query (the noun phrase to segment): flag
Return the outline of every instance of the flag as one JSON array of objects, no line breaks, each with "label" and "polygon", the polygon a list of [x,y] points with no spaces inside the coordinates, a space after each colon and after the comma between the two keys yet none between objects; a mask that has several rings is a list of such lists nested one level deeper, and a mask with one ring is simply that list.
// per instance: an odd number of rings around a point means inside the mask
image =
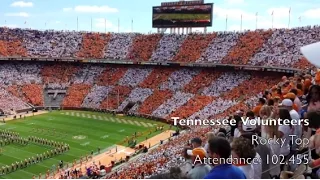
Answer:
[{"label": "flag", "polygon": [[274,15],[274,11],[273,10],[271,15],[273,16]]},{"label": "flag", "polygon": [[106,18],[104,18],[105,31],[105,34],[107,30],[106,29]]},{"label": "flag", "polygon": [[301,16],[298,18],[301,23]]},{"label": "flag", "polygon": [[79,20],[77,15],[77,23],[76,21],[77,25],[77,32],[79,29]]},{"label": "flag", "polygon": [[93,27],[92,22],[92,16],[91,19],[91,33],[92,31],[92,25]]},{"label": "flag", "polygon": [[25,20],[24,24],[28,23],[26,22]]},{"label": "flag", "polygon": [[256,12],[256,16],[258,16],[258,12]]},{"label": "flag", "polygon": [[291,12],[291,6],[289,9],[289,15]]}]

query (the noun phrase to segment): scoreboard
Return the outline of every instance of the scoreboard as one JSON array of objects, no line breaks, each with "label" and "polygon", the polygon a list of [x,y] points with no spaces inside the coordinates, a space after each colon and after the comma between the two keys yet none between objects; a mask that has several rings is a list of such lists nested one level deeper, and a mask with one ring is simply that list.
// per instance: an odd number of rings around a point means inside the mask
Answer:
[{"label": "scoreboard", "polygon": [[163,3],[159,6],[153,7],[152,12],[153,10],[152,24],[153,28],[168,28],[189,27],[207,27],[212,26],[212,19],[213,3],[209,3],[205,4],[200,2],[204,1],[180,1],[178,2],[171,2]]},{"label": "scoreboard", "polygon": [[170,2],[165,2],[161,3],[161,6],[169,6],[184,5],[195,5],[204,4],[204,0],[197,0],[195,1],[186,1]]}]

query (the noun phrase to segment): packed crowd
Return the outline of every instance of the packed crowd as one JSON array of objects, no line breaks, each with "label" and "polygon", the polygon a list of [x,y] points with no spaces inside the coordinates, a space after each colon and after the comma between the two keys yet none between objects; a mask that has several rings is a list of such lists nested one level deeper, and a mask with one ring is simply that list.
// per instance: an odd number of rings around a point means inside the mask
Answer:
[{"label": "packed crowd", "polygon": [[[218,119],[235,118],[236,125],[221,127],[191,127],[187,132],[171,138],[168,142],[145,154],[115,173],[109,174],[109,178],[146,178],[165,173],[167,176],[197,178],[245,178],[280,177],[286,168],[293,171],[298,164],[292,164],[287,167],[277,165],[273,167],[261,162],[259,167],[248,164],[238,164],[212,167],[193,164],[194,168],[189,164],[198,154],[203,158],[217,155],[221,158],[226,158],[232,154],[236,158],[252,159],[256,157],[262,158],[275,156],[279,158],[283,155],[289,159],[300,147],[296,144],[286,143],[284,147],[268,146],[247,143],[255,136],[262,138],[275,136],[287,140],[290,134],[311,138],[312,129],[320,129],[320,126],[313,121],[320,118],[318,113],[320,101],[319,97],[320,87],[312,84],[320,84],[320,72],[315,72],[312,76],[308,74],[299,74],[292,77],[284,77],[280,80],[281,73],[260,73],[178,68],[107,65],[98,65],[62,63],[18,63],[5,62],[0,65],[0,109],[7,114],[30,107],[27,103],[43,106],[43,85],[50,89],[66,89],[67,93],[61,106],[124,110],[130,103],[134,104],[130,112],[151,115],[156,117],[169,119],[173,116],[194,119]],[[0,56],[65,57],[96,58],[105,58],[117,60],[150,61],[206,62],[237,64],[266,65],[284,67],[295,67],[302,59],[299,48],[304,45],[320,40],[320,26],[284,30],[280,29],[274,30],[237,33],[222,33],[182,35],[167,35],[153,34],[149,35],[131,34],[83,34],[75,32],[42,31],[0,28]],[[247,126],[242,123],[241,116],[257,122],[259,117],[266,122],[273,118],[288,119],[292,121],[298,118],[306,117],[310,119],[309,131],[299,125],[291,126]],[[315,177],[318,160],[309,164],[313,171],[310,176]],[[180,166],[184,168],[166,172]],[[318,158],[313,151],[312,159]],[[95,165],[95,172],[100,168]]]},{"label": "packed crowd", "polygon": [[[314,148],[319,146],[319,131],[320,125],[318,120],[320,117],[319,111],[320,97],[319,77],[320,71],[313,80],[309,74],[299,74],[289,78],[285,76],[274,85],[266,89],[255,96],[251,97],[240,103],[229,101],[225,101],[217,99],[215,104],[210,105],[212,111],[205,116],[206,112],[202,112],[190,118],[206,119],[209,115],[218,118],[231,118],[236,120],[236,123],[225,126],[199,127],[200,126],[192,127],[184,133],[172,138],[167,142],[148,153],[143,155],[126,166],[106,177],[113,178],[165,178],[222,179],[226,178],[235,179],[288,178],[319,178],[320,167],[319,150]],[[206,157],[227,159],[232,155],[232,164],[217,164],[207,165],[201,164],[197,158],[203,161]],[[308,138],[311,142],[304,146],[295,140],[299,138]],[[256,136],[259,140],[263,138],[271,138],[271,143],[265,144],[259,141],[252,141]],[[279,119],[283,121],[287,120],[290,123],[271,124],[272,119]],[[284,158],[283,162],[271,163],[266,163],[273,161],[271,157],[279,159]],[[305,119],[309,119],[309,124],[297,123],[301,118]],[[247,118],[251,122],[257,122],[246,124],[241,120]],[[278,138],[284,141],[283,146],[276,142]],[[292,141],[289,135],[296,135]],[[258,121],[265,122],[269,122],[269,124],[261,123],[257,123]],[[258,162],[253,162],[253,160],[258,160]]]},{"label": "packed crowd", "polygon": [[49,30],[45,31],[16,29],[0,28],[0,57],[18,56],[27,57],[48,57],[98,59],[105,59],[119,61],[124,60],[143,61],[166,62],[170,61],[185,62],[237,64],[262,65],[281,67],[296,67],[301,68],[305,66],[303,57],[299,50],[302,46],[316,42],[320,40],[320,27],[316,26],[303,27],[290,29],[261,30],[241,32],[223,32],[204,34],[191,34],[187,35],[165,34],[150,34],[146,35],[133,33],[110,33],[106,34],[96,33],[70,32],[53,31]]},{"label": "packed crowd", "polygon": [[295,63],[301,60],[302,56],[300,52],[300,48],[305,45],[317,42],[320,40],[319,38],[320,28],[318,27],[313,28],[307,27],[300,27],[302,28],[290,29],[292,30],[279,29],[275,30],[269,39],[258,52],[253,57],[248,64],[257,65],[281,67],[291,66]]},{"label": "packed crowd", "polygon": [[[50,172],[47,173],[46,179],[55,179],[53,178],[62,179],[96,179],[100,178],[105,177],[105,175],[111,171],[111,166],[107,166],[103,165],[100,161],[98,163],[93,160],[91,155],[86,156],[80,159],[81,164],[84,163],[85,165],[81,167],[77,166],[77,162],[75,161],[71,164],[65,164],[62,162],[59,163],[59,167],[60,165],[61,167],[57,168],[57,172],[58,172],[56,176],[50,176]],[[64,168],[60,168],[63,166],[64,166]]]},{"label": "packed crowd", "polygon": [[4,114],[13,114],[18,110],[31,108],[30,106],[17,97],[13,95],[4,89],[0,88],[0,108]]},{"label": "packed crowd", "polygon": [[152,69],[150,68],[144,68],[138,67],[136,68],[132,68],[128,69],[124,75],[119,81],[119,85],[126,86],[134,87],[138,85],[151,73]]},{"label": "packed crowd", "polygon": [[[66,93],[61,105],[67,107],[86,107],[104,109],[112,109],[123,110],[131,103],[135,107],[130,111],[136,111],[140,113],[168,119],[170,114],[179,114],[182,110],[184,115],[195,117],[197,113],[201,113],[206,110],[209,115],[211,110],[207,110],[206,106],[211,107],[215,107],[219,106],[219,102],[216,98],[221,97],[222,101],[227,100],[235,104],[242,100],[249,98],[262,91],[280,76],[275,73],[267,73],[237,72],[222,70],[216,70],[166,67],[162,68],[156,67],[141,67],[137,66],[127,67],[119,65],[100,65],[78,64],[63,63],[55,64],[33,63],[22,63],[18,66],[14,63],[7,62],[3,64],[7,69],[3,72],[8,72],[9,76],[0,77],[4,82],[3,87],[10,93],[24,102],[39,106],[44,105],[45,90],[64,90],[59,93]],[[201,103],[195,99],[199,97],[206,100]],[[22,66],[29,70],[23,70]],[[255,85],[255,89],[249,88]],[[33,70],[33,68],[38,68],[38,70]],[[56,95],[48,97],[52,98]],[[211,103],[218,103],[214,105]]]},{"label": "packed crowd", "polygon": [[160,89],[168,89],[175,92],[176,91],[182,90],[182,88],[192,80],[194,76],[196,76],[199,72],[199,70],[185,69],[181,69],[172,73],[170,77],[169,77],[167,81],[161,84]]},{"label": "packed crowd", "polygon": [[112,89],[112,87],[110,86],[99,86],[95,85],[88,94],[85,98],[82,104],[82,107],[96,108],[98,109],[103,100],[109,95],[109,93]]},{"label": "packed crowd", "polygon": [[62,106],[69,107],[81,107],[82,104],[84,99],[88,94],[91,88],[91,86],[90,85],[82,84],[74,84],[69,88],[62,104]]},{"label": "packed crowd", "polygon": [[136,88],[134,89],[133,89],[128,97],[128,98],[125,99],[118,108],[119,111],[123,111],[126,106],[130,103],[134,103],[139,104],[143,102],[144,102],[145,99],[153,93],[151,89]]}]

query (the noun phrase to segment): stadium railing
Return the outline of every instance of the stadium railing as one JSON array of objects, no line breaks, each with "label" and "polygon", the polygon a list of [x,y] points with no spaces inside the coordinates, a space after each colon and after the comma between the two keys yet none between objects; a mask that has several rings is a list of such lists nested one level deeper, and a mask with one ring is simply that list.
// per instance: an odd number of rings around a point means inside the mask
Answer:
[{"label": "stadium railing", "polygon": [[0,61],[46,61],[53,62],[51,61],[60,62],[70,62],[91,63],[116,64],[138,64],[142,65],[161,66],[171,66],[192,67],[205,67],[230,68],[236,70],[242,70],[263,71],[271,71],[280,72],[291,73],[301,72],[302,70],[294,68],[275,67],[244,65],[223,64],[205,63],[191,63],[169,62],[150,62],[142,61],[120,60],[104,59],[92,59],[70,58],[37,58],[17,57],[0,57]]}]

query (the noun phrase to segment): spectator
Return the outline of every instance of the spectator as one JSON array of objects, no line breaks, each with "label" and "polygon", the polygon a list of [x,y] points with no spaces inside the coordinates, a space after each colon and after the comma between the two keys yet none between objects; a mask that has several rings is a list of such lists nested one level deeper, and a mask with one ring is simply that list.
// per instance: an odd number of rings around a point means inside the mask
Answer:
[{"label": "spectator", "polygon": [[209,173],[205,178],[206,179],[246,179],[246,177],[244,173],[237,167],[233,165],[229,164],[227,164],[227,159],[230,157],[231,153],[231,147],[229,143],[226,139],[220,137],[216,137],[209,141],[209,155],[211,158],[218,159],[218,164],[215,164],[215,166]]},{"label": "spectator", "polygon": [[[309,147],[313,149],[314,148],[315,148],[315,152],[319,155],[320,155],[320,125],[319,121],[320,113],[319,111],[311,111],[310,113],[309,111],[307,116],[309,120],[309,127],[316,130],[316,133],[310,138],[310,142]],[[313,168],[320,169],[315,167],[318,167],[320,164],[320,158],[316,158],[318,159],[314,159],[310,162],[310,166]]]},{"label": "spectator", "polygon": [[[239,111],[237,111],[237,115],[234,115],[233,118],[236,122],[236,124],[234,125],[230,123],[231,130],[229,131],[231,131],[230,134],[230,135],[232,139],[235,135],[235,132],[238,126],[239,121],[242,121],[241,116],[242,118],[242,115],[238,115],[242,113]],[[237,130],[237,135],[239,132],[239,130]],[[229,122],[231,122],[230,120]]]},{"label": "spectator", "polygon": [[259,101],[257,105],[253,110],[254,115],[257,116],[259,115],[260,110],[263,105],[265,105],[266,102],[264,98],[259,98]]},{"label": "spectator", "polygon": [[[271,158],[275,157],[279,159],[280,158],[280,150],[281,146],[277,141],[278,138],[280,138],[280,134],[278,123],[272,124],[270,120],[269,121],[270,124],[266,127],[266,132],[265,137],[266,139],[270,139],[269,142],[270,143],[265,144],[269,147],[270,151],[269,162],[272,162],[273,160]],[[279,178],[280,174],[280,166],[281,162],[279,161],[275,162],[277,163],[270,163],[269,166],[270,171],[268,173],[270,174],[270,178]],[[277,119],[276,115],[271,118],[276,119]]]},{"label": "spectator", "polygon": [[282,102],[282,106],[288,110],[290,114],[292,127],[293,131],[294,136],[295,135],[292,139],[293,140],[291,149],[294,153],[299,148],[299,144],[295,143],[297,142],[296,140],[301,138],[302,136],[302,126],[300,122],[300,116],[297,111],[293,109],[293,101],[289,99],[284,99]]},{"label": "spectator", "polygon": [[181,169],[177,167],[173,167],[171,168],[169,173],[159,174],[160,175],[151,176],[150,179],[187,179],[187,178],[181,175]]},{"label": "spectator", "polygon": [[261,135],[261,137],[265,138],[267,134],[267,126],[263,124],[266,124],[269,120],[269,119],[273,118],[271,117],[272,115],[272,106],[269,106],[265,105],[261,107],[259,114],[260,117],[262,122],[261,125],[262,123],[260,130],[259,128]]},{"label": "spectator", "polygon": [[217,137],[226,138],[227,138],[225,134],[222,132],[218,132],[217,135]]},{"label": "spectator", "polygon": [[234,138],[237,138],[241,136],[242,133],[243,135],[244,131],[242,127],[243,127],[243,121],[241,120],[242,121],[238,121],[237,125],[237,129],[236,127],[234,134]]},{"label": "spectator", "polygon": [[292,89],[289,91],[295,95],[294,98],[295,96],[295,98],[293,102],[297,107],[297,109],[296,109],[298,113],[300,111],[302,107],[302,103],[299,98],[298,94],[298,90],[296,89]]},{"label": "spectator", "polygon": [[212,132],[208,132],[206,135],[206,137],[207,141],[204,147],[206,153],[208,154],[209,150],[209,142],[208,141],[214,138],[215,136],[216,135]]},{"label": "spectator", "polygon": [[[283,155],[285,160],[287,160],[290,153],[290,136],[288,135],[292,134],[293,130],[292,132],[291,121],[291,117],[288,109],[284,109],[283,108],[279,109],[279,117],[282,122],[280,126],[279,127],[280,137],[284,143],[282,145],[280,149],[280,153]],[[283,170],[284,166],[285,165],[281,164],[281,170]],[[291,102],[291,104],[287,103],[288,107],[290,105],[292,106],[292,101],[288,100]],[[288,125],[288,121],[290,124],[291,125]],[[285,122],[287,123],[284,123]]]},{"label": "spectator", "polygon": [[246,177],[246,179],[254,179],[255,176],[254,175],[255,171],[251,165],[252,164],[258,162],[253,162],[254,159],[256,155],[256,152],[252,143],[250,140],[242,137],[238,137],[240,138],[235,138],[231,145],[232,151],[232,157],[235,164],[235,166],[236,166],[242,170]]},{"label": "spectator", "polygon": [[204,148],[202,146],[202,140],[200,138],[196,137],[197,138],[193,138],[191,141],[191,144],[193,149],[196,148],[200,148],[204,150],[206,152]]},{"label": "spectator", "polygon": [[189,171],[188,175],[190,178],[191,179],[202,179],[210,172],[211,168],[208,164],[205,164],[204,158],[206,158],[206,153],[203,148],[194,148],[191,153],[190,153],[192,157],[192,161],[194,164],[194,168],[190,171]]}]

